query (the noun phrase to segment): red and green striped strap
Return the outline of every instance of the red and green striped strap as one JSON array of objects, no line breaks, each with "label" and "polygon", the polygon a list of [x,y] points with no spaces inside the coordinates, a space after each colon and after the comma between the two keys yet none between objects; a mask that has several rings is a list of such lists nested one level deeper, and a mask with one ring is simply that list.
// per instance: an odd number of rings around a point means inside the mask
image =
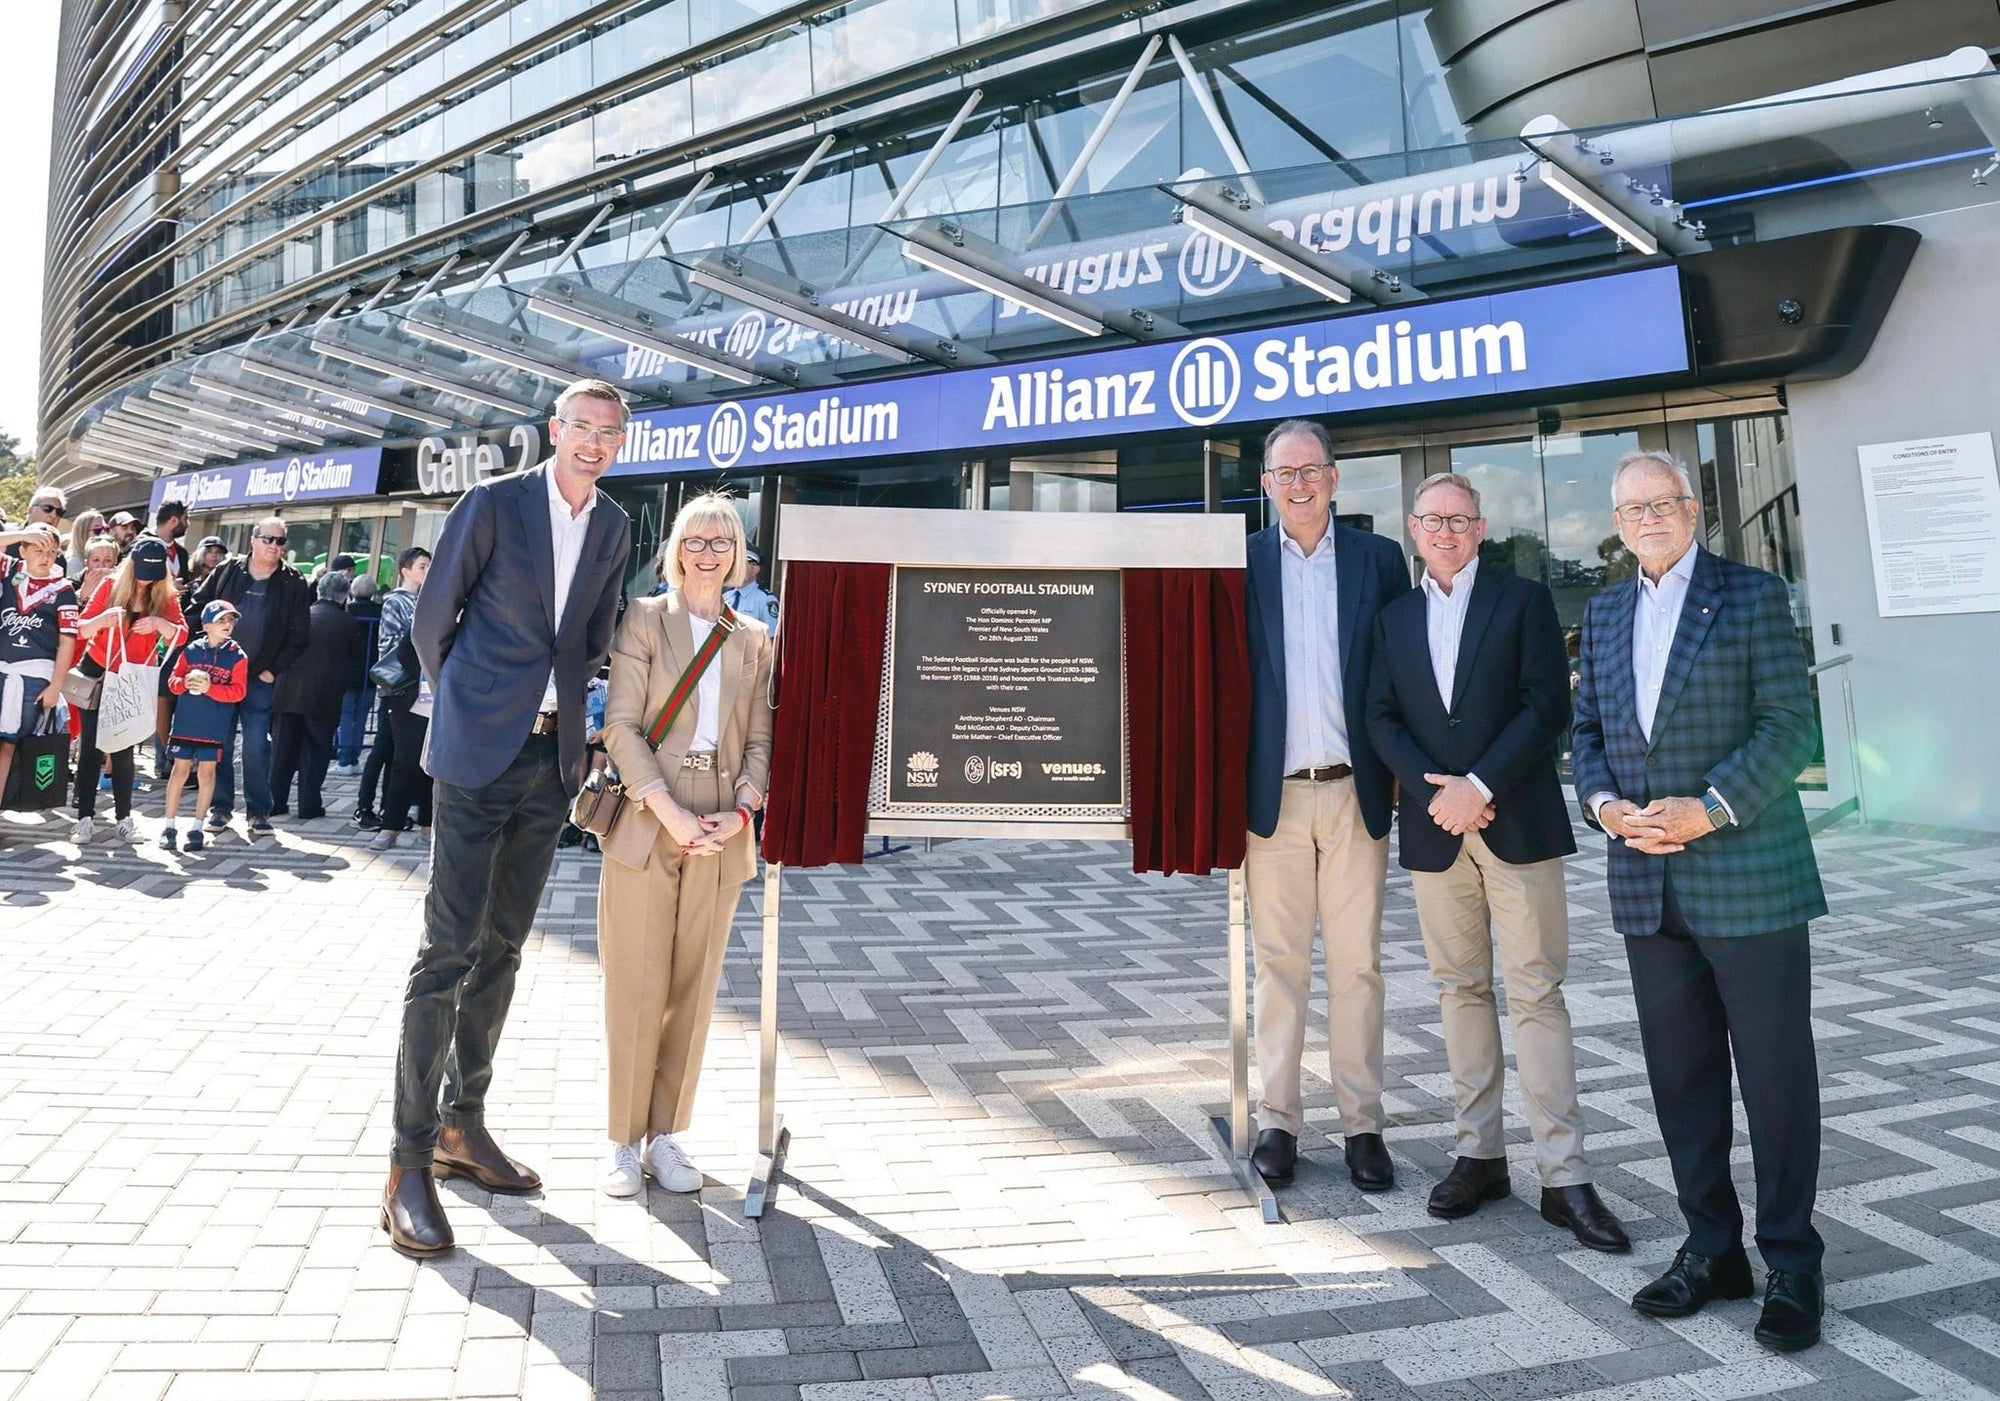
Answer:
[{"label": "red and green striped strap", "polygon": [[657,750],[688,700],[694,693],[700,679],[726,640],[728,634],[737,628],[736,614],[725,605],[715,625],[682,674],[672,692],[647,732],[648,741]]}]

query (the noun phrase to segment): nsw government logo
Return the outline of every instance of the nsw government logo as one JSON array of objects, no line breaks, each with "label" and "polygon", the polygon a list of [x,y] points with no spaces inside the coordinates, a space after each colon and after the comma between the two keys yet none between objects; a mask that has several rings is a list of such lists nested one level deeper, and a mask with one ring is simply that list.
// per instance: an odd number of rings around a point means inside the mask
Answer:
[{"label": "nsw government logo", "polygon": [[747,446],[749,433],[747,420],[743,409],[735,403],[724,403],[717,408],[710,418],[707,437],[709,457],[714,466],[724,469],[734,466]]},{"label": "nsw government logo", "polygon": [[1178,276],[1184,290],[1193,297],[1208,297],[1226,290],[1249,260],[1243,253],[1205,234],[1192,232],[1183,243],[1177,261]]},{"label": "nsw government logo", "polygon": [[939,782],[940,763],[935,755],[927,751],[918,751],[908,756],[906,763],[905,780],[908,786],[914,788],[935,788]]},{"label": "nsw government logo", "polygon": [[1169,399],[1177,415],[1190,426],[1202,427],[1219,423],[1233,408],[1241,388],[1241,369],[1234,349],[1225,342],[1209,336],[1187,343],[1175,358],[1169,374]]},{"label": "nsw government logo", "polygon": [[967,782],[977,786],[986,780],[986,762],[980,755],[973,755],[966,759],[964,765],[964,774]]}]

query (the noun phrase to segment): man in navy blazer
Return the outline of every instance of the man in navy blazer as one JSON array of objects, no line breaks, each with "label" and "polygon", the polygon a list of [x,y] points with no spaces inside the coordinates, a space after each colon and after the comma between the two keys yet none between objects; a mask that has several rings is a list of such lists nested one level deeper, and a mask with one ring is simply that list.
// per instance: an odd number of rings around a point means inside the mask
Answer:
[{"label": "man in navy blazer", "polygon": [[1633,1307],[1652,1316],[1685,1317],[1715,1298],[1744,1298],[1754,1292],[1730,1164],[1732,1140],[1731,1060],[1741,1089],[1757,1182],[1756,1238],[1769,1274],[1756,1338],[1779,1351],[1816,1343],[1823,1309],[1822,1241],[1811,1223],[1821,1142],[1817,1070],[1810,1023],[1811,985],[1807,922],[1827,909],[1795,781],[1814,748],[1815,724],[1807,666],[1782,579],[1717,557],[1694,544],[1700,507],[1684,468],[1665,452],[1628,453],[1613,477],[1614,521],[1641,574],[1599,594],[1586,605],[1574,728],[1574,774],[1586,818],[1610,836],[1607,868],[1614,926],[1625,938],[1648,1073],[1688,1235],[1670,1270],[1633,1297]]},{"label": "man in navy blazer", "polygon": [[412,624],[411,639],[435,695],[423,765],[436,781],[431,875],[425,901],[423,939],[407,985],[397,1075],[392,1161],[380,1217],[395,1249],[419,1258],[450,1250],[453,1240],[432,1177],[465,1176],[494,1192],[526,1193],[538,1189],[540,1177],[502,1152],[485,1127],[483,1107],[525,940],[544,887],[570,801],[584,777],[585,688],[609,654],[630,543],[629,518],[595,483],[617,456],[629,417],[622,396],[606,382],[586,379],[562,391],[549,426],[553,461],[473,486],[446,517]]},{"label": "man in navy blazer", "polygon": [[1595,1249],[1622,1253],[1630,1241],[1591,1185],[1575,1078],[1573,1034],[1563,992],[1569,944],[1563,858],[1576,850],[1554,750],[1570,718],[1568,659],[1549,588],[1480,561],[1486,526],[1477,489],[1463,476],[1446,472],[1424,480],[1407,523],[1425,567],[1421,588],[1385,606],[1378,615],[1368,711],[1370,739],[1400,781],[1400,863],[1410,871],[1426,954],[1439,986],[1440,1011],[1453,1088],[1457,1134],[1455,1165],[1430,1195],[1429,1212],[1445,1219],[1463,1217],[1511,1191],[1502,1116],[1504,1061],[1493,978],[1496,951],[1504,973],[1522,1097],[1536,1146],[1543,1216]]},{"label": "man in navy blazer", "polygon": [[1392,1188],[1394,1171],[1382,1135],[1384,985],[1380,970],[1380,929],[1394,780],[1368,740],[1365,718],[1374,618],[1379,607],[1410,590],[1407,564],[1394,541],[1333,523],[1332,507],[1338,476],[1330,437],[1316,422],[1289,419],[1273,428],[1265,440],[1263,482],[1279,522],[1249,538],[1246,601],[1252,678],[1247,790],[1249,838],[1246,867],[1255,953],[1255,1038],[1260,1077],[1259,1133],[1251,1161],[1269,1182],[1291,1181],[1303,1119],[1300,1075],[1316,923],[1324,946],[1328,988],[1329,1072],[1341,1116],[1349,1176],[1364,1191]]}]

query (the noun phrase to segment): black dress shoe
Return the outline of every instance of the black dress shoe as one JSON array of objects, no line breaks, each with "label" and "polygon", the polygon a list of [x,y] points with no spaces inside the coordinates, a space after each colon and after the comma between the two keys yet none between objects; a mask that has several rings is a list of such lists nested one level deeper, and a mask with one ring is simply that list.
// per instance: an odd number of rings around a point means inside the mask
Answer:
[{"label": "black dress shoe", "polygon": [[1289,1185],[1293,1180],[1297,1156],[1296,1135],[1280,1129],[1270,1128],[1259,1132],[1251,1158],[1252,1165],[1267,1182],[1276,1185]]},{"label": "black dress shoe", "polygon": [[1473,1214],[1483,1203],[1506,1197],[1511,1190],[1506,1160],[1459,1157],[1446,1177],[1437,1184],[1430,1195],[1427,1207],[1429,1214],[1444,1219],[1458,1219]]},{"label": "black dress shoe", "polygon": [[1776,1351],[1793,1352],[1812,1346],[1820,1340],[1824,1300],[1824,1275],[1820,1272],[1798,1272],[1772,1269],[1768,1274],[1763,1309],[1753,1334],[1758,1342]]},{"label": "black dress shoe", "polygon": [[1365,1192],[1380,1192],[1392,1189],[1394,1184],[1394,1169],[1382,1135],[1378,1133],[1346,1135],[1344,1155],[1353,1185]]},{"label": "black dress shoe", "polygon": [[393,1248],[404,1255],[420,1259],[438,1255],[453,1249],[454,1237],[439,1200],[432,1174],[423,1170],[392,1166],[382,1199],[380,1225],[389,1235]]},{"label": "black dress shoe", "polygon": [[483,1126],[474,1126],[461,1129],[447,1127],[442,1130],[434,1150],[433,1175],[440,1181],[456,1176],[468,1178],[490,1191],[503,1194],[520,1195],[538,1191],[542,1185],[538,1173],[505,1155]]},{"label": "black dress shoe", "polygon": [[1631,1302],[1635,1310],[1653,1317],[1674,1318],[1692,1315],[1714,1299],[1748,1299],[1755,1291],[1747,1257],[1740,1246],[1718,1258],[1706,1257],[1683,1247],[1665,1273],[1636,1293]]},{"label": "black dress shoe", "polygon": [[1549,1223],[1570,1230],[1580,1243],[1592,1249],[1609,1253],[1625,1253],[1631,1249],[1630,1240],[1618,1220],[1601,1201],[1592,1184],[1583,1183],[1557,1188],[1544,1187],[1541,1195],[1540,1214]]}]

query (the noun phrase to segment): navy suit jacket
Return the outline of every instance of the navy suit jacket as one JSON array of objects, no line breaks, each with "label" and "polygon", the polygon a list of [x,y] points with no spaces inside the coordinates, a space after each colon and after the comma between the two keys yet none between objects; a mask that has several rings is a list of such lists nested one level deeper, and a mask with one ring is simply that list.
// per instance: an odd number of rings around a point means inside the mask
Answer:
[{"label": "navy suit jacket", "polygon": [[1733,809],[1737,824],[1697,838],[1676,854],[1660,858],[1632,851],[1622,839],[1610,839],[1607,867],[1614,928],[1624,934],[1651,935],[1660,929],[1663,886],[1670,873],[1679,913],[1690,930],[1704,936],[1748,935],[1796,927],[1828,909],[1795,782],[1814,749],[1816,725],[1804,652],[1794,625],[1785,584],[1777,576],[1695,549],[1698,553],[1662,685],[1650,743],[1639,728],[1632,654],[1637,578],[1608,588],[1586,604],[1573,735],[1574,784],[1588,822],[1590,796],[1604,791],[1640,804],[1662,797],[1700,797],[1712,785]]},{"label": "navy suit jacket", "polygon": [[1377,617],[1368,711],[1370,741],[1400,781],[1400,864],[1408,870],[1446,871],[1458,857],[1463,841],[1437,825],[1427,810],[1436,790],[1424,774],[1476,775],[1492,790],[1495,818],[1480,835],[1496,857],[1517,866],[1575,853],[1573,828],[1557,771],[1555,747],[1570,718],[1569,666],[1553,597],[1547,587],[1482,562],[1471,584],[1448,708],[1438,690],[1429,647],[1428,596],[1418,589],[1384,606]]},{"label": "navy suit jacket", "polygon": [[[1411,591],[1407,562],[1398,546],[1387,538],[1335,524],[1334,529],[1340,662],[1354,785],[1367,830],[1377,839],[1387,837],[1392,821],[1392,776],[1370,743],[1365,722],[1375,615],[1385,603]],[[1286,674],[1282,604],[1281,527],[1273,526],[1252,535],[1247,542],[1246,607],[1251,666],[1251,712],[1247,793],[1249,831],[1266,838],[1276,830],[1282,794],[1286,716]]]},{"label": "navy suit jacket", "polygon": [[446,517],[411,627],[411,639],[436,696],[425,747],[424,767],[435,779],[463,787],[482,787],[495,781],[519,754],[539,710],[552,665],[557,679],[559,754],[565,787],[573,796],[584,777],[584,691],[607,657],[614,630],[630,541],[629,518],[606,494],[598,490],[560,631],[555,628],[554,557],[546,475],[553,467],[544,464],[477,484],[463,495]]}]

